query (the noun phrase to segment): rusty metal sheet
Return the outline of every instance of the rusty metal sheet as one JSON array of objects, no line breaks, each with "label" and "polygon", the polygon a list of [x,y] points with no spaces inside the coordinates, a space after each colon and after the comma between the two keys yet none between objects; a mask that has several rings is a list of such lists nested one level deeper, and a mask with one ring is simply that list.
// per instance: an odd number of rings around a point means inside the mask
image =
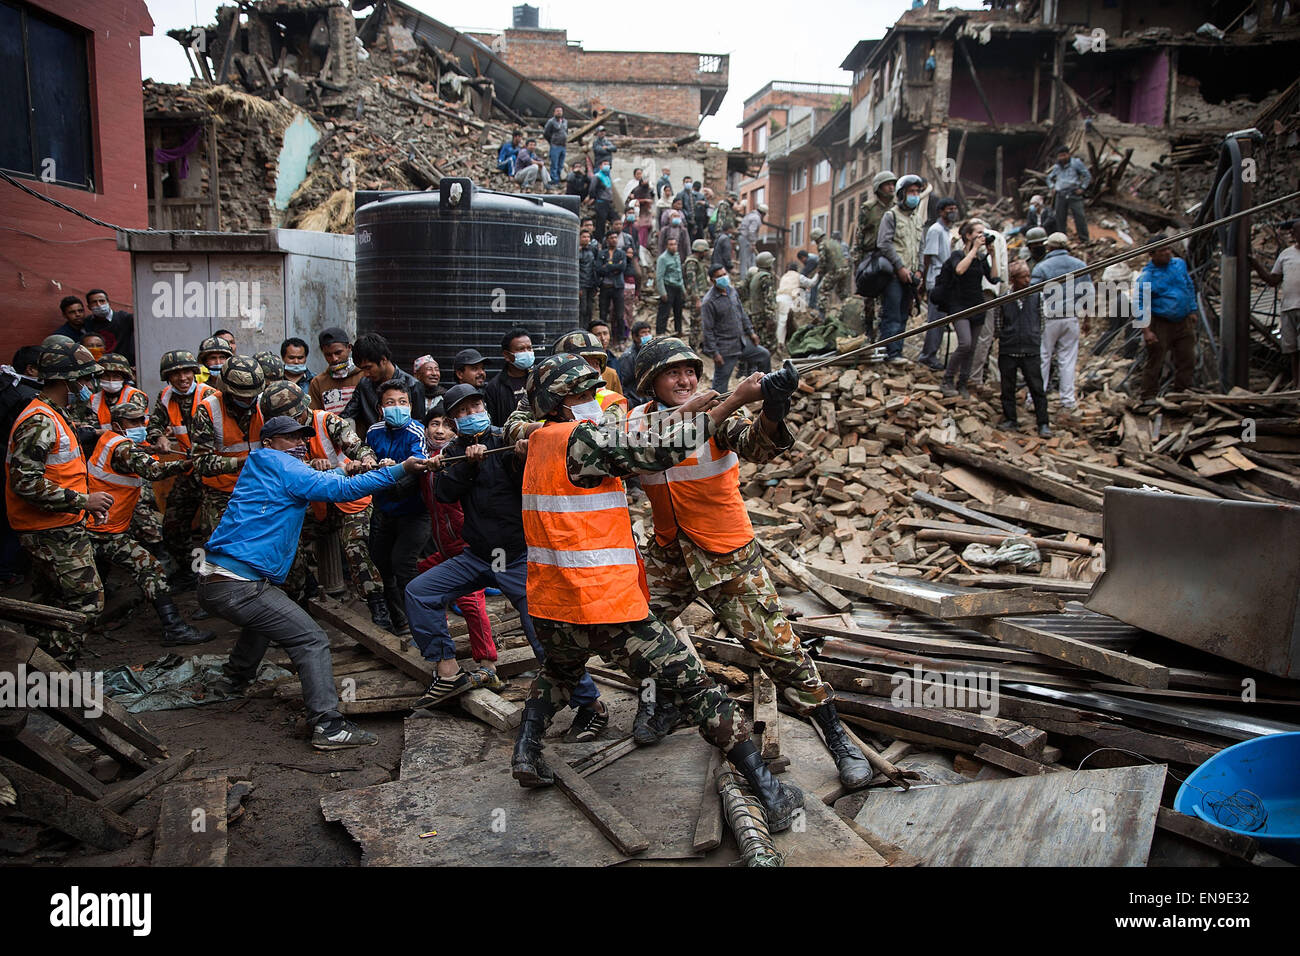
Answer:
[{"label": "rusty metal sheet", "polygon": [[1105,491],[1104,536],[1107,567],[1085,602],[1086,607],[1178,642],[1274,675],[1291,678],[1300,677],[1300,547],[1300,506],[1219,500],[1111,487]]}]

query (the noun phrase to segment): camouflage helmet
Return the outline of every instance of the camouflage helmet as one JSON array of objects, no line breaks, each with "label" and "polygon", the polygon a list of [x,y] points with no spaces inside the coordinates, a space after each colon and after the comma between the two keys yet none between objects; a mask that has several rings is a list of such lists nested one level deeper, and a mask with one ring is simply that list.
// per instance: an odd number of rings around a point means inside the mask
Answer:
[{"label": "camouflage helmet", "polygon": [[773,254],[765,251],[758,254],[756,261],[758,268],[762,270],[769,270],[773,268],[775,264],[775,258]]},{"label": "camouflage helmet", "polygon": [[824,238],[826,234],[824,229],[820,227],[816,227],[810,232],[810,237],[814,242],[819,241]]},{"label": "camouflage helmet", "polygon": [[872,188],[873,192],[877,191],[884,185],[891,182],[896,182],[898,177],[889,170],[883,170],[875,176],[872,181]]},{"label": "camouflage helmet", "polygon": [[1029,229],[1025,235],[1026,242],[1031,243],[1045,243],[1048,237],[1045,228],[1036,226]]},{"label": "camouflage helmet", "polygon": [[145,397],[138,393],[133,395],[129,400],[123,401],[112,407],[110,415],[113,422],[149,418],[149,409]]},{"label": "camouflage helmet", "polygon": [[598,363],[599,368],[603,371],[607,363],[608,357],[599,338],[589,331],[581,330],[574,330],[563,335],[556,340],[552,348],[552,354],[570,353],[580,355],[585,359],[592,360]]},{"label": "camouflage helmet", "polygon": [[282,380],[285,376],[285,369],[283,360],[271,350],[261,350],[254,355],[255,360],[261,365],[267,382]]},{"label": "camouflage helmet", "polygon": [[160,378],[166,380],[170,373],[177,371],[191,370],[196,372],[200,370],[200,366],[194,354],[187,350],[172,350],[164,353],[160,360]]},{"label": "camouflage helmet", "polygon": [[561,406],[565,397],[595,389],[604,384],[600,373],[593,369],[583,357],[572,353],[557,353],[546,358],[529,373],[526,384],[527,394],[530,405],[539,415],[548,416]]},{"label": "camouflage helmet", "polygon": [[215,352],[224,355],[228,358],[234,357],[234,351],[225,339],[214,337],[207,338],[202,341],[197,353],[200,358],[207,354]]},{"label": "camouflage helmet", "polygon": [[114,372],[126,375],[128,379],[134,380],[134,369],[124,355],[114,352],[102,355],[98,361],[104,372]]},{"label": "camouflage helmet", "polygon": [[237,398],[246,399],[253,399],[261,392],[265,383],[265,373],[255,358],[248,356],[234,356],[222,368],[222,378],[225,392]]},{"label": "camouflage helmet", "polygon": [[708,241],[703,239],[696,239],[692,244],[691,248],[693,252],[707,252],[710,248]]},{"label": "camouflage helmet", "polygon": [[296,384],[283,380],[269,382],[260,397],[259,403],[264,419],[268,420],[278,416],[285,416],[297,419],[309,408],[307,397]]},{"label": "camouflage helmet", "polygon": [[72,345],[77,344],[73,339],[67,336],[57,334],[53,334],[45,338],[41,343],[41,348],[49,348],[62,345]]},{"label": "camouflage helmet", "polygon": [[671,365],[684,361],[693,363],[698,377],[703,377],[703,364],[701,358],[688,344],[678,338],[662,336],[654,339],[638,351],[635,362],[634,371],[637,392],[646,395],[653,394],[653,379],[661,371]]},{"label": "camouflage helmet", "polygon": [[43,348],[37,363],[38,371],[42,380],[46,382],[59,380],[68,381],[90,377],[99,373],[102,369],[88,349],[82,346],[70,343]]}]

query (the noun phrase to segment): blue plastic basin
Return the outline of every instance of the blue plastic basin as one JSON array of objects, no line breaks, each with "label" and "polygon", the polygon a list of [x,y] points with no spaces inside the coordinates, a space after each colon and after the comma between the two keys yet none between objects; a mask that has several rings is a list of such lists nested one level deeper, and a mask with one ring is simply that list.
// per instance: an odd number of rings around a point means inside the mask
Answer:
[{"label": "blue plastic basin", "polygon": [[[1175,798],[1174,809],[1183,814],[1195,816],[1221,828],[1255,838],[1267,851],[1292,862],[1300,863],[1300,733],[1283,733],[1258,737],[1223,750],[1194,770],[1180,788]],[[1206,804],[1207,795],[1214,801],[1242,790],[1249,791],[1259,798],[1267,814],[1265,825],[1256,831],[1227,825],[1218,820],[1213,809]]]}]

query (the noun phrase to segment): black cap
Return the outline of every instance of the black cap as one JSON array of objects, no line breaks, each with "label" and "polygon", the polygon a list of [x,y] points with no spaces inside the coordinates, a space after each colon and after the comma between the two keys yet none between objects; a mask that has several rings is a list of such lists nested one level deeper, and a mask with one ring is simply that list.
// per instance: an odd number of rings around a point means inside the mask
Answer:
[{"label": "black cap", "polygon": [[485,360],[478,350],[471,348],[466,348],[457,353],[454,359],[454,368],[458,369],[462,367],[484,363]]},{"label": "black cap", "polygon": [[263,424],[260,434],[262,439],[292,435],[304,437],[311,437],[315,435],[315,429],[310,425],[301,424],[296,419],[282,415],[273,417]]},{"label": "black cap", "polygon": [[337,327],[329,327],[320,332],[318,338],[319,345],[322,349],[332,344],[341,343],[350,345],[352,340],[348,333],[344,329]]},{"label": "black cap", "polygon": [[455,407],[466,400],[476,397],[483,398],[483,393],[476,387],[467,383],[460,383],[448,390],[442,397],[443,406],[445,410],[444,414],[450,416],[454,413]]}]

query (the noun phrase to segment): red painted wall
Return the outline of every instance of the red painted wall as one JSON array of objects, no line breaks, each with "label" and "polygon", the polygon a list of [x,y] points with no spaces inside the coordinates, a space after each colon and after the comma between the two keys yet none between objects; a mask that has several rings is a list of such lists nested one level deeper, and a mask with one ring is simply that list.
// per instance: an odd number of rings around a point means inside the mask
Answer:
[{"label": "red painted wall", "polygon": [[[147,228],[148,215],[139,36],[153,34],[153,23],[143,0],[31,0],[27,5],[86,30],[95,192],[26,180],[23,184],[106,222],[127,227]],[[87,288],[106,288],[114,308],[130,310],[133,302],[129,254],[116,250],[115,234],[26,194],[0,180],[0,266],[0,293],[6,305],[7,319],[0,334],[0,361],[7,364],[18,346],[37,343],[64,322],[57,308],[60,298],[73,293],[84,298]]]}]

